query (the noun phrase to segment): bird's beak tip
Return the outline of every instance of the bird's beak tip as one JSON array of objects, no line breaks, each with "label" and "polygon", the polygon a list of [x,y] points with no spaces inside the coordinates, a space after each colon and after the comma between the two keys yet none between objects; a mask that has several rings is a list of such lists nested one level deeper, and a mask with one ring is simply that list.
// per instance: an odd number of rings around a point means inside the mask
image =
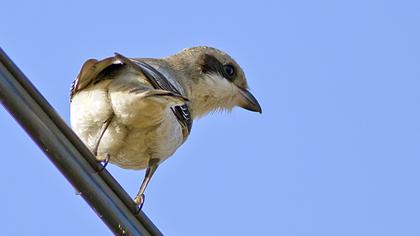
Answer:
[{"label": "bird's beak tip", "polygon": [[259,103],[255,97],[247,90],[243,89],[240,90],[240,91],[242,99],[241,100],[241,104],[240,102],[239,106],[247,110],[260,113],[261,115],[262,113],[262,109]]}]

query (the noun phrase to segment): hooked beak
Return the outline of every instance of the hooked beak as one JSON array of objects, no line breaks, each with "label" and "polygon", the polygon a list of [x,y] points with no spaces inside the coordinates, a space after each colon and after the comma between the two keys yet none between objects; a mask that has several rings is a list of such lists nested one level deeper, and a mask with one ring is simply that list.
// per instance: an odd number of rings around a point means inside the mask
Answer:
[{"label": "hooked beak", "polygon": [[250,111],[262,113],[262,109],[256,98],[247,90],[245,89],[239,89],[241,97],[241,100],[238,106],[239,106],[247,110],[251,110]]}]

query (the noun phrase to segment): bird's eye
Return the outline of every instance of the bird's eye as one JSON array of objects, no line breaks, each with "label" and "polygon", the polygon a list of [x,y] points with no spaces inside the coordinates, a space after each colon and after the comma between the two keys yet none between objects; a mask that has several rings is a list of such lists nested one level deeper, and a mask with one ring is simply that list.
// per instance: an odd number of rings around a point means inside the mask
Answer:
[{"label": "bird's eye", "polygon": [[235,70],[233,66],[229,64],[225,65],[223,67],[224,72],[229,78],[234,76],[235,74]]}]

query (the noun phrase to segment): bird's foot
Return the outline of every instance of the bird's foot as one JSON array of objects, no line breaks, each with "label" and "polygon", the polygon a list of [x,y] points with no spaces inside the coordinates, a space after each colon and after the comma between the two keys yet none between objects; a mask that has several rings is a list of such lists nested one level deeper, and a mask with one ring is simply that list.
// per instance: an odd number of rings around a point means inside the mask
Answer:
[{"label": "bird's foot", "polygon": [[145,195],[143,194],[139,194],[141,195],[137,195],[134,199],[134,203],[137,205],[138,209],[138,212],[140,212],[143,206],[145,198]]},{"label": "bird's foot", "polygon": [[102,166],[97,172],[98,173],[102,172],[106,167],[108,164],[110,160],[110,156],[107,152],[103,157],[104,158],[99,158],[97,157],[98,160]]}]

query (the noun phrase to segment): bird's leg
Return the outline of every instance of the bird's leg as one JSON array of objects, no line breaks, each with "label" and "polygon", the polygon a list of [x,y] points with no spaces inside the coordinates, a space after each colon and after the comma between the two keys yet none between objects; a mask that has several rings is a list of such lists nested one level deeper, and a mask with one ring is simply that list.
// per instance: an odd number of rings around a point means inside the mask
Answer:
[{"label": "bird's leg", "polygon": [[146,171],[144,180],[143,181],[139,190],[139,191],[134,199],[135,204],[138,205],[140,211],[143,205],[145,197],[144,193],[146,188],[158,166],[159,162],[159,159],[155,158],[153,158],[149,160],[149,162],[148,167]]},{"label": "bird's leg", "polygon": [[[96,158],[98,154],[98,150],[100,142],[105,132],[109,126],[114,116],[113,114],[112,116],[107,119],[104,123],[102,127],[99,135],[96,141],[95,146],[93,153],[95,156]],[[109,161],[110,157],[110,156],[107,152],[105,155],[105,158],[102,158],[104,159],[99,161],[102,163],[102,168],[97,172],[101,172],[104,168],[105,169]]]}]

